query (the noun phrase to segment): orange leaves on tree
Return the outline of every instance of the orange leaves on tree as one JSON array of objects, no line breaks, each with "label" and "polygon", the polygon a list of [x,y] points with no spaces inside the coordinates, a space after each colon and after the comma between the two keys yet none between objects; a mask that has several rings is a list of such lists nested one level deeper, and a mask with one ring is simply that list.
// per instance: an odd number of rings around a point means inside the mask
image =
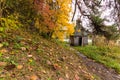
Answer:
[{"label": "orange leaves on tree", "polygon": [[[40,16],[39,23],[41,26],[39,26],[40,28],[42,26],[43,33],[44,31],[45,30],[45,32],[49,32],[52,31],[55,26],[55,24],[53,20],[54,11],[50,9],[50,6],[44,1],[46,0],[35,0],[34,2],[35,6],[35,10],[36,10],[38,15]],[[43,29],[44,27],[45,29]],[[41,18],[42,18],[42,19],[41,20]]]},{"label": "orange leaves on tree", "polygon": [[65,39],[64,38],[64,36],[68,36],[73,33],[74,29],[73,25],[70,22],[69,24],[70,18],[70,12],[71,8],[70,3],[71,5],[71,0],[54,0],[56,1],[52,0],[34,0],[34,6],[36,11],[39,16],[37,18],[35,24],[36,22],[36,27],[40,30],[42,31],[40,32],[48,33],[52,33],[53,38]]}]

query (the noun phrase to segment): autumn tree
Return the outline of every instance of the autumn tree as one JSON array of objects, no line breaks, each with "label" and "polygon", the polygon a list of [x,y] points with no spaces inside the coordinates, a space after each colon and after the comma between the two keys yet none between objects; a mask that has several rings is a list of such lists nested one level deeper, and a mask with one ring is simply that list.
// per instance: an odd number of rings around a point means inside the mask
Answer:
[{"label": "autumn tree", "polygon": [[[68,36],[73,33],[73,26],[70,22],[69,24],[70,19],[69,19],[71,7],[71,0],[11,0],[13,1],[7,0],[2,0],[0,4],[1,10],[0,15],[1,23],[4,23],[2,24],[0,24],[0,26],[4,26],[4,24],[6,24],[11,25],[11,28],[16,25],[13,25],[12,26],[13,23],[17,25],[19,24],[17,23],[24,25],[23,29],[24,28],[27,28],[33,30],[33,29],[35,30],[42,35],[42,36],[52,38],[50,37],[57,38],[61,38],[63,39],[64,34],[68,35]],[[9,24],[8,21],[5,20],[9,20]],[[65,29],[67,30],[64,30]]]},{"label": "autumn tree", "polygon": [[35,20],[35,27],[39,29],[40,32],[43,36],[50,37],[52,36],[53,30],[55,26],[54,17],[54,10],[52,10],[50,5],[48,4],[46,0],[34,0],[34,6],[37,13],[37,16]]},{"label": "autumn tree", "polygon": [[67,35],[69,35],[73,33],[73,26],[70,22],[69,24],[70,18],[69,20],[70,14],[69,16],[71,8],[70,3],[71,5],[71,0],[54,0],[56,1],[50,0],[34,0],[35,2],[34,1],[36,11],[37,11],[39,17],[37,18],[36,19],[35,25],[38,29],[39,27],[40,32],[44,34],[43,35],[49,36],[50,37],[52,36],[54,38],[59,38],[63,39],[63,38],[66,32]]},{"label": "autumn tree", "polygon": [[56,0],[55,2],[56,6],[54,6],[55,14],[55,19],[56,27],[54,29],[53,37],[56,38],[58,38],[63,39],[65,35],[67,36],[71,35],[74,31],[74,26],[71,22],[70,24],[70,19],[71,5],[71,0]]}]

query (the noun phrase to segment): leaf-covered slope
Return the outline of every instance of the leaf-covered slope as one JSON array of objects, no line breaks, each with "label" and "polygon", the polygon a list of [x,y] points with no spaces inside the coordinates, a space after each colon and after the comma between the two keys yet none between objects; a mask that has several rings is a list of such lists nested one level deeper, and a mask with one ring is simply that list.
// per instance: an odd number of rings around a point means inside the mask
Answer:
[{"label": "leaf-covered slope", "polygon": [[12,31],[13,32],[0,33],[0,80],[38,80],[36,79],[45,80],[93,80],[93,79],[92,75],[88,72],[86,68],[83,64],[81,60],[75,53],[72,49],[66,48],[58,44],[53,40],[48,40],[44,39],[37,34],[36,33],[32,33],[19,29],[20,30]]}]

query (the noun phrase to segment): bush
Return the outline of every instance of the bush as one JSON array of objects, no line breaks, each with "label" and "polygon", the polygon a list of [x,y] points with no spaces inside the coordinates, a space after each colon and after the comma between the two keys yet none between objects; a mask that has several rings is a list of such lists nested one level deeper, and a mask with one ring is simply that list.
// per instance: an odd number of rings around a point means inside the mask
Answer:
[{"label": "bush", "polygon": [[5,32],[10,30],[14,30],[22,26],[22,24],[16,19],[15,19],[13,15],[11,15],[6,18],[1,18],[0,21],[0,32]]}]

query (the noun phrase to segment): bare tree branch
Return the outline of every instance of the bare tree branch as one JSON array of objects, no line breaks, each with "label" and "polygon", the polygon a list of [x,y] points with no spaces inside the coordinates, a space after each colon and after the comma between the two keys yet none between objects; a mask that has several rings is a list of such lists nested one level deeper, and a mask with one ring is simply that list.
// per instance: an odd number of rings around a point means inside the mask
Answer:
[{"label": "bare tree branch", "polygon": [[83,13],[80,6],[78,2],[78,0],[76,0],[77,2],[76,3],[81,14],[83,14]]},{"label": "bare tree branch", "polygon": [[76,12],[77,4],[77,0],[75,0],[75,6],[74,4],[75,7],[72,19],[73,22],[74,18]]}]

